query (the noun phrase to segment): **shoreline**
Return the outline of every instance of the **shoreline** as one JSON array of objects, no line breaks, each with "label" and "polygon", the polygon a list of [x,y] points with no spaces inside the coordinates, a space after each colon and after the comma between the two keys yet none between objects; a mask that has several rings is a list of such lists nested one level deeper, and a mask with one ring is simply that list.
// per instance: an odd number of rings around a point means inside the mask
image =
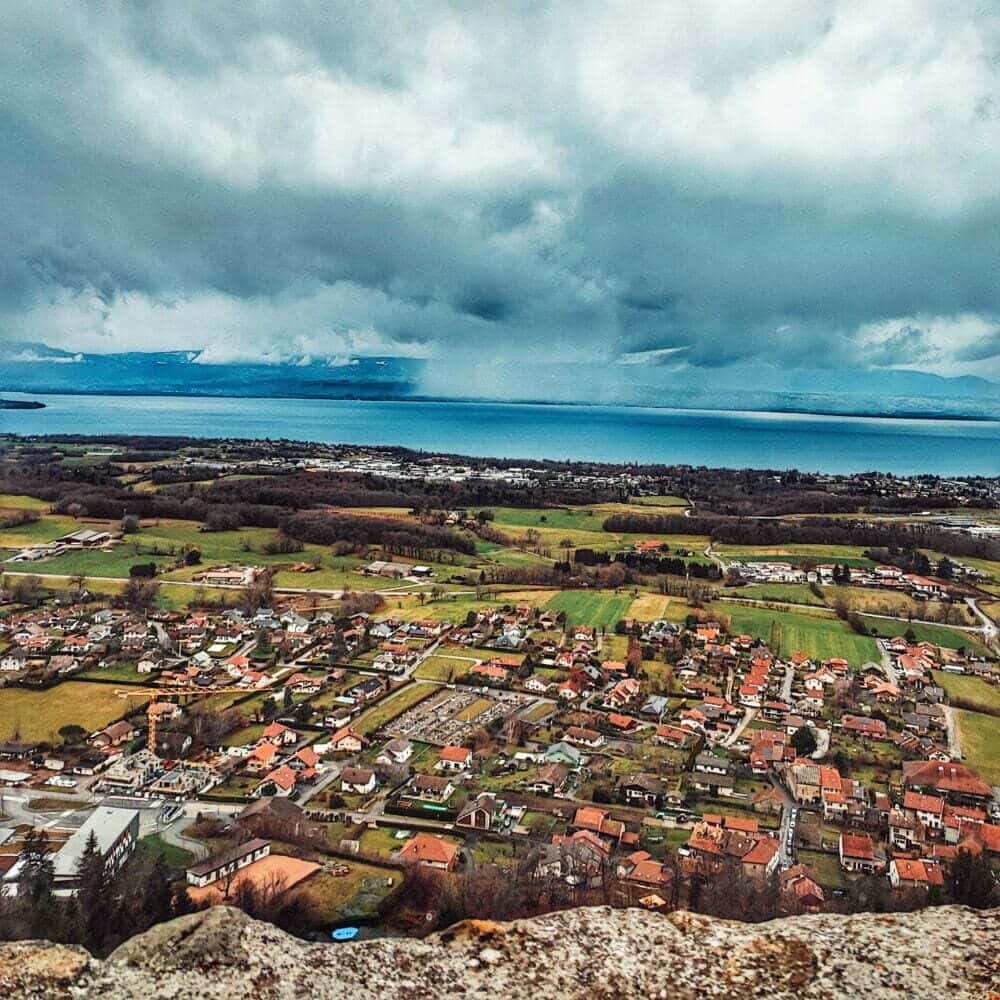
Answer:
[{"label": "shoreline", "polygon": [[[1000,424],[1000,415],[996,416],[905,411],[899,412],[839,411],[831,409],[801,409],[786,407],[757,410],[741,408],[667,407],[644,404],[577,401],[485,398],[481,397],[454,397],[385,395],[381,396],[353,395],[258,395],[238,393],[171,392],[166,390],[142,392],[84,389],[72,392],[57,389],[27,393],[10,389],[10,394],[63,398],[167,399],[323,402],[334,403],[399,403],[476,406],[532,407],[613,410],[676,414],[727,415],[746,417],[766,417],[770,416],[862,420],[949,422],[979,424]],[[48,405],[39,401],[35,406],[3,405],[22,401],[2,399],[0,409],[45,409]]]}]

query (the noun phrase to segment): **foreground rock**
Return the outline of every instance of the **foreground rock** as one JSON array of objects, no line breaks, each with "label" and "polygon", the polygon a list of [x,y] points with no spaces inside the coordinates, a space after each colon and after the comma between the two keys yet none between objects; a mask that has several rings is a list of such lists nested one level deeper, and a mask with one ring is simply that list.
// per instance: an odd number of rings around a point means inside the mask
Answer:
[{"label": "foreground rock", "polygon": [[324,1000],[432,1000],[457,997],[496,1000],[630,1000],[662,997],[668,1000],[823,998],[987,1000],[1000,989],[1000,910],[980,912],[958,907],[934,908],[916,914],[799,917],[758,925],[736,924],[684,913],[661,916],[635,910],[583,909],[503,925],[473,920],[425,940],[384,940],[346,945],[306,944],[234,910],[221,907],[166,923],[124,944],[106,962],[92,960],[80,949],[37,943],[0,944],[0,998],[92,998],[115,1000],[273,998]]}]

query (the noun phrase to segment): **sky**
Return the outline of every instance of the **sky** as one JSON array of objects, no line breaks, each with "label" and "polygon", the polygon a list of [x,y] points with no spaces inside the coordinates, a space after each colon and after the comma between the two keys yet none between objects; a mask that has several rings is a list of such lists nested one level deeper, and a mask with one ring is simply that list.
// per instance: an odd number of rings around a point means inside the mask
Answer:
[{"label": "sky", "polygon": [[529,382],[533,365],[576,365],[624,378],[656,368],[708,380],[721,371],[895,370],[1000,378],[1000,0],[847,2],[465,3],[73,2],[5,0],[0,7],[0,344],[40,343],[82,352],[185,350],[198,362],[347,362],[363,355],[430,359],[439,385],[496,370]]}]

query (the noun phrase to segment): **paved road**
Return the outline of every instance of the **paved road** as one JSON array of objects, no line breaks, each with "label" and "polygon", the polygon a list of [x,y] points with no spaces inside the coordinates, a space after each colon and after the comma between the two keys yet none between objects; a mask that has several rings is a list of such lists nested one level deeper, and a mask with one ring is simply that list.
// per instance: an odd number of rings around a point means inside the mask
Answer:
[{"label": "paved road", "polygon": [[882,639],[877,641],[877,645],[880,653],[881,665],[889,682],[900,687],[900,682],[898,672],[895,667],[891,656]]},{"label": "paved road", "polygon": [[739,738],[748,725],[753,721],[757,713],[757,709],[751,708],[747,708],[744,713],[743,717],[726,739],[722,742],[722,746],[732,746]]},{"label": "paved road", "polygon": [[795,814],[798,807],[784,786],[772,772],[770,777],[773,785],[781,794],[783,801],[783,805],[779,830],[781,863],[781,869],[786,870],[794,865],[795,861],[794,852]]},{"label": "paved road", "polygon": [[976,599],[972,598],[967,598],[966,602],[968,606],[982,623],[983,637],[987,645],[995,649],[998,649],[998,634],[1000,631],[996,623],[979,608]]},{"label": "paved road", "polygon": [[167,843],[190,853],[196,861],[201,861],[208,857],[210,852],[208,846],[202,842],[185,836],[184,832],[191,822],[190,817],[183,815],[168,826],[158,831],[161,838]]}]

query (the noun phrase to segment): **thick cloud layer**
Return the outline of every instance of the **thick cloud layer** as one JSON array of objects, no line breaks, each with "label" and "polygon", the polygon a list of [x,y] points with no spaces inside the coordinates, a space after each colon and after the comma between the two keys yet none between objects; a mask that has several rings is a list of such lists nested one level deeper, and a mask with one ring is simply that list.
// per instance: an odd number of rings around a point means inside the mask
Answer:
[{"label": "thick cloud layer", "polygon": [[[773,3],[406,5],[155,0],[129,5],[5,1],[0,18],[0,342],[38,341],[76,351],[191,349],[208,362],[383,354],[447,359],[452,365],[509,371],[513,362],[608,364],[714,371],[726,366],[909,368],[943,374],[1000,374],[1000,7],[942,2]],[[490,390],[482,375],[462,392]]]}]

